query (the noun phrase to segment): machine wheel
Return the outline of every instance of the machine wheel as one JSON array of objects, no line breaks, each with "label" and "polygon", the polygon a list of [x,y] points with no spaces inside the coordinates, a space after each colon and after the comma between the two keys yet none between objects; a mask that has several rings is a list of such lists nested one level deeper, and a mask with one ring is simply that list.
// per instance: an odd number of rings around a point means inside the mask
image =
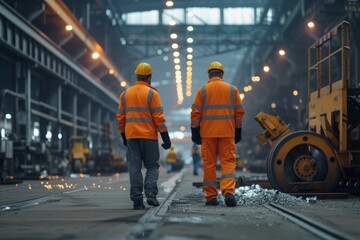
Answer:
[{"label": "machine wheel", "polygon": [[322,136],[312,131],[297,131],[283,137],[273,146],[268,155],[266,161],[266,168],[269,181],[274,188],[286,193],[317,192],[331,192],[337,186],[340,175],[340,171],[336,155],[331,144]]}]

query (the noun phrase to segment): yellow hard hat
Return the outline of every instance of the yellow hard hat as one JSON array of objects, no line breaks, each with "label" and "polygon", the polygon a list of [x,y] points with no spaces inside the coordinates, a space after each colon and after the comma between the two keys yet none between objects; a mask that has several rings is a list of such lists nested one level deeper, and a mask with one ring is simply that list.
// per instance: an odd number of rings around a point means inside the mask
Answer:
[{"label": "yellow hard hat", "polygon": [[223,72],[224,74],[224,69],[222,64],[219,62],[216,61],[211,63],[210,64],[208,68],[208,72],[211,70],[219,70]]},{"label": "yellow hard hat", "polygon": [[138,75],[144,75],[144,76],[152,74],[152,68],[149,64],[144,62],[145,63],[139,63],[137,67],[136,66],[135,74]]}]

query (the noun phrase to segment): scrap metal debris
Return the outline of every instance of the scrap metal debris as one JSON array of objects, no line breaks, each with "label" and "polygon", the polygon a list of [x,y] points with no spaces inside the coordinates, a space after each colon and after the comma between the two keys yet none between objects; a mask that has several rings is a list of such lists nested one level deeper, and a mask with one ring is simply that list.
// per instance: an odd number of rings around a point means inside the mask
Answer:
[{"label": "scrap metal debris", "polygon": [[[285,193],[283,193],[277,190],[270,189],[265,189],[261,188],[258,184],[254,184],[250,186],[243,186],[235,189],[235,197],[239,205],[247,206],[256,205],[262,205],[270,202],[282,205],[302,205],[307,206],[311,203],[316,203],[316,197],[308,198],[304,199],[300,197],[296,197]],[[224,204],[224,198],[220,191],[218,195],[219,201]]]}]

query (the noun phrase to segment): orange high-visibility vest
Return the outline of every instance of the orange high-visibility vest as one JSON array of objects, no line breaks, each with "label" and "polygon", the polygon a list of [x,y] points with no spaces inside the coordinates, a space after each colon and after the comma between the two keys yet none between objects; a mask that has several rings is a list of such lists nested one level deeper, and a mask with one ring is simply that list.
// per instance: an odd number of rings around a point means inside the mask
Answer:
[{"label": "orange high-visibility vest", "polygon": [[216,77],[209,80],[207,84],[199,89],[196,95],[192,106],[191,119],[191,127],[195,128],[200,127],[202,137],[235,137],[235,128],[241,128],[243,119],[244,111],[238,90],[236,87],[225,82],[220,78]]},{"label": "orange high-visibility vest", "polygon": [[125,133],[127,139],[140,138],[158,140],[158,132],[164,132],[168,131],[165,121],[161,100],[158,91],[147,83],[143,81],[137,81],[134,85],[123,92],[120,96],[120,101],[117,116],[118,124],[120,133]]}]

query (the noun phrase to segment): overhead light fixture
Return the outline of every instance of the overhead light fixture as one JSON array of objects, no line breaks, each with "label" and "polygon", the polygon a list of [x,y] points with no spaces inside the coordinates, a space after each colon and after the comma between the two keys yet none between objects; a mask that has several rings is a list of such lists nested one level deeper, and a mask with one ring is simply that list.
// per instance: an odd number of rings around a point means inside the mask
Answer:
[{"label": "overhead light fixture", "polygon": [[177,49],[179,45],[177,43],[173,43],[172,46],[173,49]]},{"label": "overhead light fixture", "polygon": [[314,28],[315,27],[315,23],[313,21],[309,21],[307,24],[308,27],[310,28]]},{"label": "overhead light fixture", "polygon": [[98,52],[93,52],[91,57],[94,59],[98,59],[100,55],[99,54]]},{"label": "overhead light fixture", "polygon": [[65,29],[68,31],[72,31],[73,30],[73,26],[68,24],[69,25],[66,25]]},{"label": "overhead light fixture", "polygon": [[286,53],[284,49],[280,49],[278,53],[280,54],[278,55],[284,56]]},{"label": "overhead light fixture", "polygon": [[115,73],[114,69],[109,69],[108,73],[111,75],[113,75]]},{"label": "overhead light fixture", "polygon": [[298,95],[298,91],[296,90],[294,90],[293,93],[294,96],[297,96]]},{"label": "overhead light fixture", "polygon": [[243,100],[245,98],[245,94],[243,93],[238,94],[240,95],[240,99]]},{"label": "overhead light fixture", "polygon": [[189,43],[193,43],[193,38],[187,38],[187,42]]},{"label": "overhead light fixture", "polygon": [[179,57],[180,55],[181,54],[177,51],[176,50],[173,54],[174,57]]},{"label": "overhead light fixture", "polygon": [[194,30],[195,29],[191,26],[188,26],[187,29],[187,31],[191,31],[190,32]]},{"label": "overhead light fixture", "polygon": [[260,81],[260,77],[258,76],[252,76],[251,78],[252,82],[259,82]]},{"label": "overhead light fixture", "polygon": [[177,23],[173,20],[169,21],[169,23],[170,26],[175,26],[176,24]]},{"label": "overhead light fixture", "polygon": [[265,65],[263,68],[264,73],[265,72],[269,72],[270,70],[269,66]]},{"label": "overhead light fixture", "polygon": [[124,87],[128,84],[124,81],[122,81],[120,84],[121,87]]},{"label": "overhead light fixture", "polygon": [[169,0],[170,1],[166,1],[166,6],[168,7],[172,7],[174,4],[174,2]]},{"label": "overhead light fixture", "polygon": [[171,39],[176,39],[177,38],[177,34],[176,33],[172,33],[170,36]]}]

